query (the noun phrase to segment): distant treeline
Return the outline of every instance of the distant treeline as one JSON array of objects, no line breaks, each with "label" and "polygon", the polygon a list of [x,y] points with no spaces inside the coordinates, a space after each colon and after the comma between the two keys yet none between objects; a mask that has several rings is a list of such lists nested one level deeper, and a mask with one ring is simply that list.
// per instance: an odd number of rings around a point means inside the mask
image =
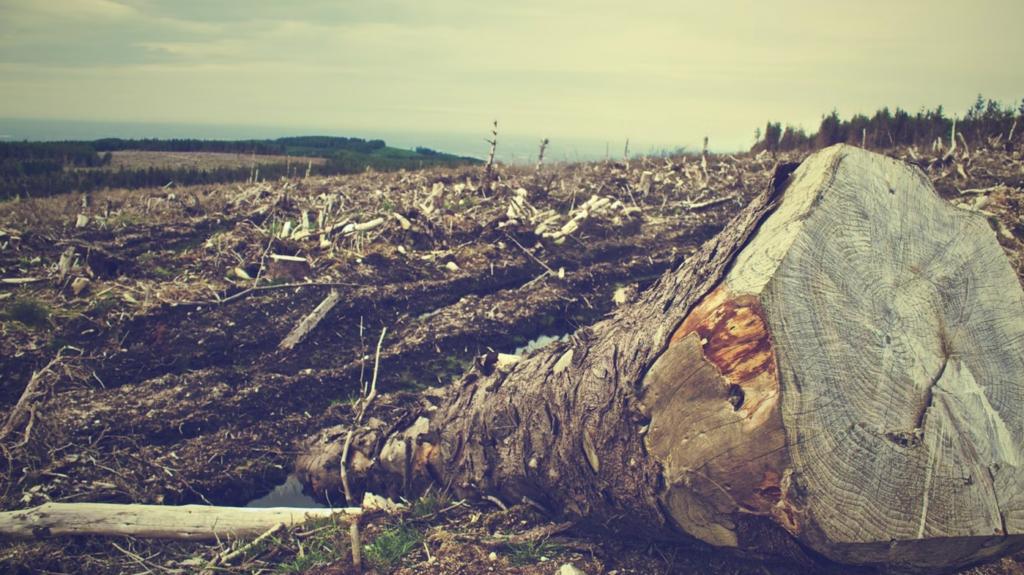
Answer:
[{"label": "distant treeline", "polygon": [[95,146],[88,142],[26,142],[16,143],[0,142],[0,164],[9,165],[19,163],[29,164],[36,163],[49,166],[55,163],[63,167],[100,167],[108,165],[111,158],[110,154],[99,155]]},{"label": "distant treeline", "polygon": [[[60,168],[50,172],[20,175],[7,172],[0,173],[0,200],[18,197],[41,197],[73,192],[86,193],[107,188],[118,188],[131,189],[161,187],[169,184],[180,185],[214,184],[245,181],[251,179],[253,171],[249,168],[230,168],[224,167],[202,170],[195,168],[150,168],[143,169],[64,170]],[[276,180],[287,175],[295,175],[297,170],[303,175],[305,168],[291,165],[291,174],[287,174],[288,169],[284,163],[258,165],[260,179]]]},{"label": "distant treeline", "polygon": [[[816,133],[807,134],[802,127],[783,126],[778,122],[768,122],[763,133],[758,129],[755,133],[757,141],[752,148],[752,152],[810,151],[841,143],[864,145],[870,149],[884,149],[900,146],[929,146],[940,137],[948,147],[954,119],[945,115],[944,109],[940,106],[933,110],[922,110],[913,115],[899,108],[892,112],[886,107],[878,110],[871,118],[858,113],[848,120],[841,119],[836,109],[824,116]],[[984,143],[1001,135],[1001,141],[1005,143],[1018,116],[1024,114],[1024,99],[1016,110],[1011,106],[1004,107],[999,101],[986,100],[980,95],[964,116],[956,121],[956,131],[972,144]],[[1024,129],[1024,123],[1016,129]]]},{"label": "distant treeline", "polygon": [[74,144],[92,145],[97,152],[131,150],[185,152],[216,152],[241,154],[328,157],[341,150],[368,154],[386,147],[384,140],[366,140],[359,138],[320,136],[280,137],[274,140],[241,140],[237,141],[185,139],[127,139],[109,138],[88,142],[68,142]]},{"label": "distant treeline", "polygon": [[193,152],[212,152],[242,154],[271,155],[286,155],[286,146],[269,140],[249,140],[231,141],[187,139],[131,139],[106,138],[88,142],[74,142],[80,144],[92,146],[97,152],[137,150],[142,151]]},{"label": "distant treeline", "polygon": [[126,140],[111,138],[93,141],[37,142],[0,142],[0,200],[18,197],[40,197],[77,191],[85,193],[105,188],[122,188],[131,189],[164,186],[172,182],[176,185],[212,184],[247,181],[257,174],[262,181],[305,175],[306,168],[301,162],[261,164],[254,168],[169,168],[109,169],[113,152],[132,150],[179,152],[214,152],[263,155],[282,155],[326,158],[326,162],[312,167],[312,173],[319,175],[351,174],[367,170],[390,171],[442,165],[456,165],[480,162],[473,158],[466,158],[422,148],[411,151],[387,147],[383,140],[318,136],[307,136],[265,140],[229,141],[173,139],[169,140],[148,139]]},{"label": "distant treeline", "polygon": [[273,142],[285,147],[289,155],[329,157],[340,151],[346,151],[369,154],[387,147],[384,140],[365,140],[357,138],[350,138],[319,136],[303,136],[301,137],[293,137],[279,138]]}]

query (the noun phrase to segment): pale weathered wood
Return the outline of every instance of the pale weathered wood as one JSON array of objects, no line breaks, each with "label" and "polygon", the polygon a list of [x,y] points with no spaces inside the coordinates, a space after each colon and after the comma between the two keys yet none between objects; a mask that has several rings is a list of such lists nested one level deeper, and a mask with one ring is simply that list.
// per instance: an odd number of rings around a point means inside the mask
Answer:
[{"label": "pale weathered wood", "polygon": [[[1021,544],[1024,527],[1024,453],[1024,292],[986,220],[942,202],[920,170],[878,155],[839,146],[818,157],[802,174],[825,163],[818,186],[798,178],[792,185],[794,200],[811,207],[794,238],[760,296],[779,353],[782,411],[796,479],[789,489],[804,512],[802,539],[836,559],[948,566],[993,554],[1001,547]],[[768,237],[751,242],[752,253],[777,240]],[[781,208],[764,227],[788,215]],[[927,544],[928,539],[958,539],[948,543]]]},{"label": "pale weathered wood", "polygon": [[279,345],[279,349],[286,350],[290,350],[305,338],[335,306],[340,299],[340,291],[332,289],[326,298],[309,314],[302,319],[282,341]]},{"label": "pale weathered wood", "polygon": [[645,379],[644,403],[652,421],[647,445],[664,467],[667,487],[660,496],[675,521],[686,531],[714,545],[738,546],[736,524],[743,513],[769,517],[814,550],[840,562],[876,564],[898,570],[928,572],[969,564],[1024,545],[1024,476],[1017,470],[1024,461],[1024,293],[986,221],[942,201],[915,167],[851,147],[837,146],[810,157],[792,176],[779,205],[737,257],[721,285],[694,308]]},{"label": "pale weathered wood", "polygon": [[128,505],[91,503],[50,503],[20,511],[0,512],[0,541],[9,541],[78,535],[125,536],[144,538],[163,538],[187,540],[207,540],[256,537],[278,524],[289,526],[302,523],[309,518],[329,517],[334,514],[353,516],[361,513],[361,508],[347,508],[335,510],[320,508],[307,509],[291,508],[247,508],[192,505],[178,506]]}]

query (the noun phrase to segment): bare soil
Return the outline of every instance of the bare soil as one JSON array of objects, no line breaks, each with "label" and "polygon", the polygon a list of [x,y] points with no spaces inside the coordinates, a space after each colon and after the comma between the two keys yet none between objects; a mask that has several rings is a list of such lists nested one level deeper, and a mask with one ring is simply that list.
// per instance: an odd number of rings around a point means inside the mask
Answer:
[{"label": "bare soil", "polygon": [[[243,505],[284,481],[303,442],[321,430],[353,421],[351,404],[377,372],[377,389],[390,393],[378,414],[398,418],[411,393],[455,381],[476,357],[491,350],[506,353],[541,334],[561,335],[594,322],[684,260],[765,186],[777,160],[762,156],[710,156],[704,169],[699,156],[499,169],[495,182],[485,181],[483,168],[444,169],[161,190],[111,191],[0,204],[0,278],[23,283],[0,283],[0,412],[6,412],[0,473],[0,508],[11,511],[53,501]],[[574,530],[552,534],[548,560],[513,564],[500,537],[548,524],[549,519],[518,506],[504,512],[486,503],[461,506],[417,524],[426,539],[403,563],[378,573],[552,573],[567,561],[588,573],[801,573],[807,566],[767,564],[693,543],[659,542]],[[946,163],[901,149],[890,154],[919,163],[945,198],[986,214],[1019,276],[1024,277],[1023,167],[1019,153],[980,149]],[[121,539],[118,551],[102,538],[0,545],[0,570],[7,572],[190,572],[221,547]],[[342,300],[311,333],[290,351],[279,348],[280,341],[334,289]],[[270,568],[300,552],[285,545],[246,567],[248,573]],[[1015,559],[967,570],[976,574],[1024,572]],[[344,573],[351,567],[337,561],[313,572]],[[40,392],[18,403],[34,376]],[[115,153],[116,161],[138,161],[136,153]],[[392,518],[368,525],[369,538]],[[378,339],[386,327],[378,365],[374,360]]]}]

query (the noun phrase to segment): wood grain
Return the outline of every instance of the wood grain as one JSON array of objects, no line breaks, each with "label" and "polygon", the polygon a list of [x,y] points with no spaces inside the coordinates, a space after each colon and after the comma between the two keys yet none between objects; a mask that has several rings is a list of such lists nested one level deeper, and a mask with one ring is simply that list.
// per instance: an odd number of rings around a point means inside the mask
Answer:
[{"label": "wood grain", "polygon": [[[1024,428],[1024,293],[986,221],[943,202],[915,167],[848,146],[828,149],[802,165],[785,195],[811,207],[804,212],[780,209],[765,222],[765,229],[799,229],[760,296],[778,352],[783,421],[793,465],[789,497],[806,510],[804,540],[814,548],[840,561],[875,562],[912,570],[963,564],[1006,546],[1020,546],[1024,529],[1024,484],[1019,469]],[[948,546],[921,543],[938,538],[962,540]],[[783,224],[777,222],[794,212],[799,216]],[[818,171],[825,177],[800,177]]]}]

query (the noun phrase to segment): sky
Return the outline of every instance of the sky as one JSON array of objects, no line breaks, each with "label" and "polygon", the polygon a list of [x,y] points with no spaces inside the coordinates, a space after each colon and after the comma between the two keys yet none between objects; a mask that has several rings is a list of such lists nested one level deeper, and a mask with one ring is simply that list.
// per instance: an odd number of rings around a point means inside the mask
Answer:
[{"label": "sky", "polygon": [[0,118],[282,126],[310,133],[359,136],[379,133],[478,134],[483,138],[497,118],[501,134],[518,137],[607,141],[617,148],[628,138],[639,148],[698,147],[706,135],[717,150],[742,150],[753,144],[754,130],[770,119],[815,130],[823,114],[837,108],[842,117],[898,106],[911,111],[943,105],[947,112],[963,114],[979,94],[1010,104],[1024,99],[1024,33],[1024,3],[1019,0],[863,0],[843,3],[824,0],[615,1],[595,0],[291,0],[0,0]]}]

